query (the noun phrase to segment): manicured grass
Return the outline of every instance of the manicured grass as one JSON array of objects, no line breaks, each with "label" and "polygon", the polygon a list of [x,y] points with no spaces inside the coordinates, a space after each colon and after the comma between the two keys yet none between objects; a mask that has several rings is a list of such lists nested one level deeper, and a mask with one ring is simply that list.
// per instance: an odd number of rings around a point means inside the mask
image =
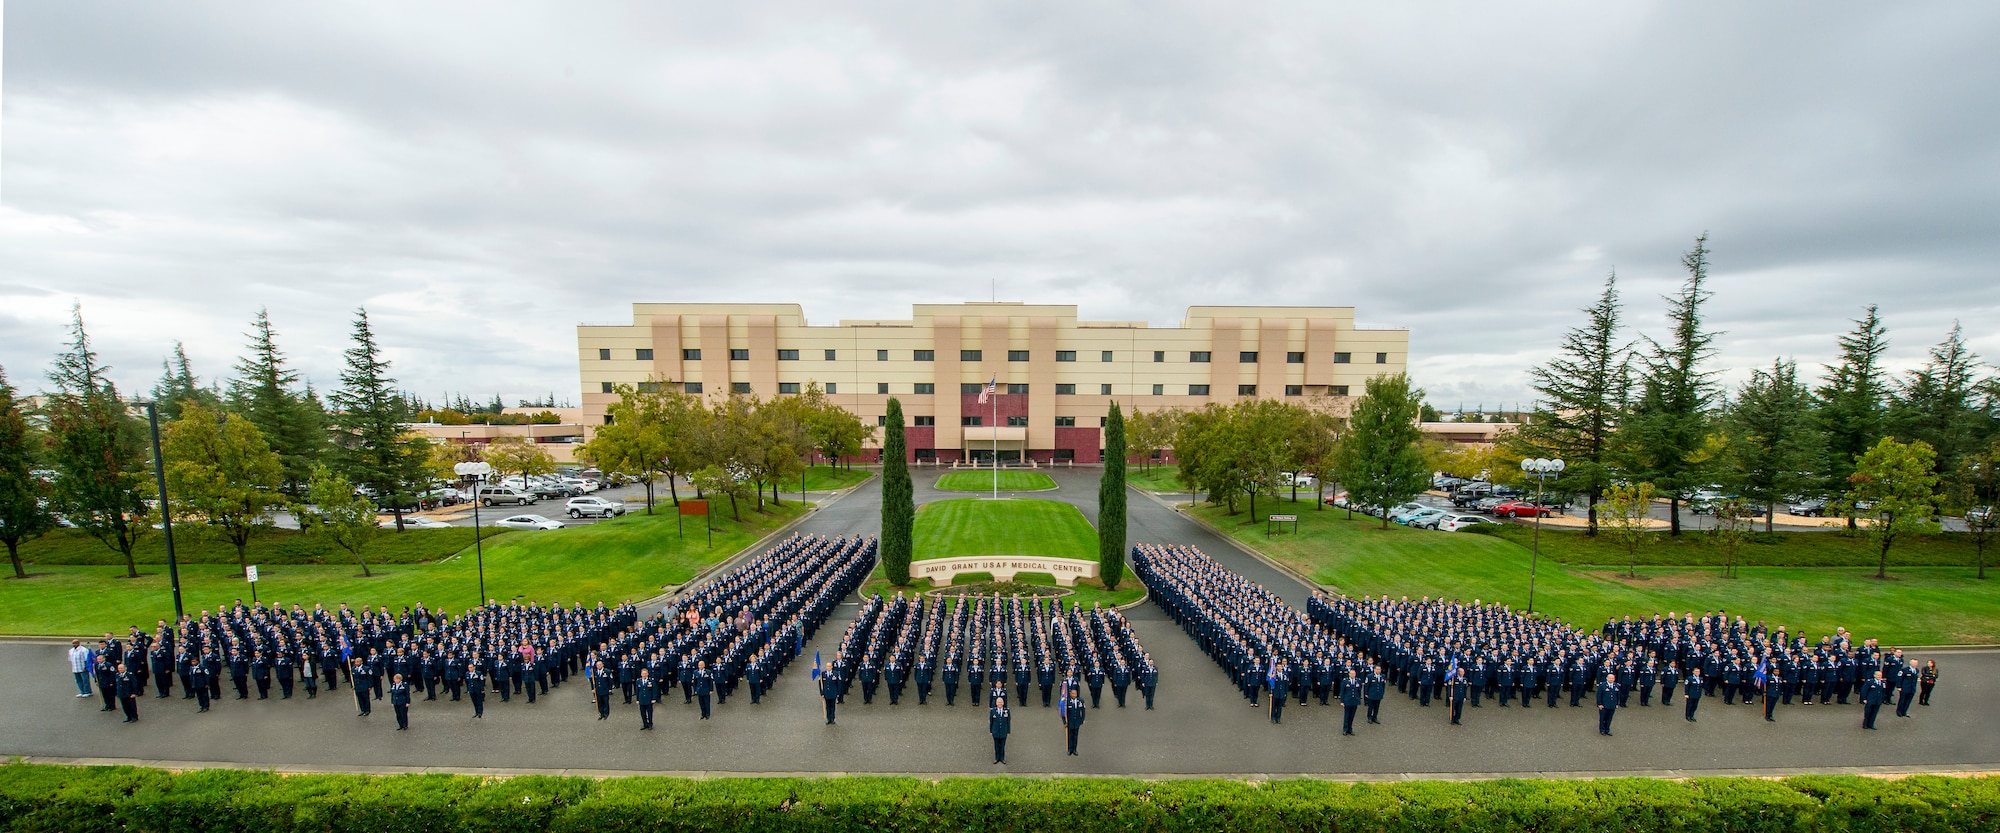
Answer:
[{"label": "manicured grass", "polygon": [[998,471],[986,470],[982,471],[957,471],[943,474],[936,483],[935,488],[948,491],[990,492],[994,489],[996,476],[998,481],[998,490],[1004,492],[1038,491],[1053,490],[1058,487],[1049,476],[1040,472],[1004,470]]},{"label": "manicured grass", "polygon": [[[2000,578],[1979,582],[1969,568],[1913,567],[1891,570],[1892,581],[1875,580],[1871,569],[1818,567],[1744,567],[1736,579],[1722,579],[1717,569],[1701,567],[1644,567],[1635,581],[1610,567],[1572,567],[1545,556],[1540,561],[1535,584],[1535,610],[1588,628],[1603,624],[1604,617],[1718,609],[1817,636],[1840,626],[1888,644],[2000,643]],[[1362,516],[1347,521],[1344,510],[1298,511],[1300,534],[1266,538],[1262,522],[1247,526],[1248,512],[1226,517],[1220,507],[1199,507],[1194,515],[1316,581],[1355,596],[1366,594],[1499,601],[1526,609],[1531,552],[1506,537],[1407,529]]]},{"label": "manicured grass", "polygon": [[[474,531],[468,528],[383,530],[368,547],[370,563],[423,563],[448,557],[473,543]],[[257,532],[245,548],[249,564],[336,564],[353,560],[349,554],[326,537],[308,535],[298,530],[274,529]],[[123,565],[123,557],[82,530],[60,529],[21,545],[22,559],[30,564],[30,572],[36,572],[36,565]],[[237,556],[233,544],[192,534],[182,524],[176,524],[175,544],[176,560],[182,564],[237,564]],[[166,564],[164,536],[157,529],[141,538],[134,552],[134,560],[141,565]]]},{"label": "manicured grass", "polygon": [[[865,481],[875,474],[869,469],[836,467],[825,465],[815,465],[808,468],[805,477],[805,486],[808,491],[834,491],[851,487]],[[788,491],[797,485],[795,481],[784,485],[784,489]]]},{"label": "manicured grass", "polygon": [[[1873,567],[1878,563],[1877,545],[1865,533],[1850,534],[1843,531],[1762,531],[1746,534],[1736,556],[1738,565],[1768,566]],[[1661,532],[1651,533],[1637,554],[1639,564],[1666,566],[1720,566],[1726,558],[1711,532],[1687,530],[1677,537]],[[1965,532],[1920,536],[1896,543],[1889,553],[1889,566],[1973,566],[1976,561],[1976,547]],[[1623,546],[1607,534],[1589,538],[1580,531],[1545,529],[1541,533],[1542,554],[1567,564],[1626,565],[1630,559]],[[1534,531],[1531,525],[1508,524],[1496,527],[1497,534],[1522,546],[1530,546]],[[2000,561],[2000,547],[1989,545],[1987,556],[1989,567]]]},{"label": "manicured grass", "polygon": [[[654,596],[665,586],[684,583],[705,567],[735,553],[806,511],[801,503],[792,500],[768,515],[745,511],[743,524],[731,520],[725,508],[712,518],[716,530],[711,548],[697,518],[689,518],[685,543],[675,531],[676,517],[668,511],[653,515],[635,514],[586,526],[553,531],[489,534],[483,545],[487,594],[495,598],[612,604]],[[122,566],[53,566],[38,569],[32,579],[0,581],[0,629],[13,634],[94,634],[171,617],[173,610],[166,569],[154,567],[139,579],[122,579]],[[394,609],[419,603],[458,611],[478,603],[477,558],[469,546],[454,557],[432,564],[379,565],[371,559],[372,577],[362,578],[352,560],[325,565],[264,566],[257,593],[265,602],[388,605]],[[180,571],[185,607],[195,613],[250,596],[250,588],[236,576],[232,556],[230,565],[183,565]]]},{"label": "manicured grass", "polygon": [[1144,491],[1165,492],[1186,491],[1186,487],[1178,481],[1178,467],[1174,465],[1155,465],[1148,467],[1128,464],[1127,473],[1127,484]]},{"label": "manicured grass", "polygon": [[913,549],[915,560],[961,556],[994,555],[1030,555],[1094,560],[1097,556],[1096,531],[1075,506],[1057,501],[1029,499],[997,500],[955,499],[932,502],[919,507],[914,524]]}]

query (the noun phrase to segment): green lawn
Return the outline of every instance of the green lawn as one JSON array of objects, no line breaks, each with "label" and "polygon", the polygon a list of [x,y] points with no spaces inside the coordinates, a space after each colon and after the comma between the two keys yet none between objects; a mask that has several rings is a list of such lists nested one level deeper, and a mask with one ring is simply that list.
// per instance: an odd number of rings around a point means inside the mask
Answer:
[{"label": "green lawn", "polygon": [[[865,481],[875,473],[869,469],[836,467],[824,465],[813,465],[806,471],[805,484],[808,491],[834,491],[851,487]],[[784,486],[787,490],[797,484],[789,483]]]},{"label": "green lawn", "polygon": [[[684,583],[705,567],[727,557],[802,514],[806,507],[793,500],[767,515],[746,511],[743,524],[731,521],[726,511],[712,517],[716,528],[711,549],[698,519],[689,519],[685,543],[675,532],[675,514],[633,514],[592,525],[545,532],[512,532],[490,538],[483,547],[487,595],[503,599],[613,604],[657,595],[663,586]],[[93,634],[137,624],[146,627],[173,612],[165,568],[149,567],[141,579],[123,579],[123,567],[62,565],[38,568],[31,579],[0,581],[0,631],[12,634]],[[477,603],[477,560],[469,546],[455,556],[433,564],[378,565],[371,562],[372,578],[362,578],[352,561],[327,565],[267,566],[261,569],[257,595],[266,602],[388,605],[394,608],[419,603],[457,611]],[[234,571],[233,556],[229,565],[183,565],[180,571],[185,606],[194,613],[252,595]]]},{"label": "green lawn", "polygon": [[1127,473],[1127,485],[1146,491],[1163,492],[1186,492],[1186,487],[1178,481],[1178,467],[1174,465],[1157,465],[1145,467],[1128,464]]},{"label": "green lawn", "polygon": [[[1759,532],[1745,535],[1737,553],[1737,564],[1755,566],[1874,567],[1878,560],[1877,544],[1864,534],[1822,531]],[[1677,537],[1661,532],[1650,533],[1638,552],[1638,564],[1666,566],[1720,566],[1726,558],[1713,533],[1689,530]],[[1888,554],[1891,569],[1901,566],[1974,566],[1977,548],[1965,532],[1912,537],[1895,545]],[[1567,564],[1626,565],[1630,558],[1623,546],[1606,534],[1588,538],[1580,531],[1545,529],[1541,533],[1542,554]],[[1529,525],[1509,524],[1494,528],[1503,537],[1522,546],[1530,546],[1534,529]],[[1989,545],[1986,556],[1990,566],[2000,559],[2000,546]]]},{"label": "green lawn", "polygon": [[[1540,561],[1535,590],[1535,609],[1586,627],[1600,625],[1605,617],[1719,608],[1817,636],[1838,627],[1891,644],[2000,643],[2000,577],[1979,582],[1968,567],[1911,567],[1892,570],[1890,581],[1875,580],[1869,568],[1745,567],[1736,579],[1721,579],[1717,569],[1697,567],[1643,567],[1634,581],[1615,568],[1568,566],[1546,557]],[[1495,600],[1526,608],[1531,552],[1505,537],[1406,529],[1361,516],[1349,522],[1344,511],[1298,511],[1300,534],[1265,538],[1264,524],[1243,525],[1250,515],[1224,516],[1220,507],[1201,507],[1195,515],[1318,582],[1354,595],[1381,594]]]},{"label": "green lawn", "polygon": [[[370,560],[385,563],[421,563],[445,558],[472,544],[474,532],[468,527],[449,529],[407,529],[399,533],[385,529],[370,545]],[[256,532],[245,548],[249,564],[324,564],[351,561],[351,556],[326,537],[307,535],[298,530],[273,529]],[[60,529],[22,544],[21,553],[32,574],[42,565],[123,565],[122,556],[80,529]],[[176,559],[182,564],[238,564],[233,544],[192,534],[185,526],[177,523],[175,538]],[[165,565],[164,536],[156,530],[141,538],[134,551],[134,560],[141,565]],[[489,529],[484,533],[488,538],[498,533]]]},{"label": "green lawn", "polygon": [[936,489],[950,491],[989,492],[995,488],[995,480],[997,476],[999,491],[1010,492],[1055,490],[1057,486],[1049,476],[1040,472],[1004,470],[998,471],[986,470],[982,471],[960,471],[947,473],[940,477],[936,484]]},{"label": "green lawn", "polygon": [[919,507],[914,523],[913,559],[987,555],[1030,555],[1094,560],[1097,556],[1097,532],[1074,505],[1050,500],[1024,499],[983,500],[975,499],[952,499],[932,502]]}]

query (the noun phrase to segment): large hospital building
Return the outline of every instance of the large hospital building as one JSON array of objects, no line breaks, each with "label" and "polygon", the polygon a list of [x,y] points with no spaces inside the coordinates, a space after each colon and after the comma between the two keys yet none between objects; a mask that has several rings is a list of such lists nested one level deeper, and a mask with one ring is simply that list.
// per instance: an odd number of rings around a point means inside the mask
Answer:
[{"label": "large hospital building", "polygon": [[[984,459],[996,449],[1002,460],[1100,462],[1102,418],[1114,400],[1127,412],[1173,407],[1188,409],[1258,397],[1317,403],[1342,410],[1369,377],[1406,370],[1409,332],[1399,329],[1356,329],[1352,307],[1192,307],[1179,327],[1157,328],[1142,322],[1079,320],[1074,306],[1003,303],[917,304],[907,320],[842,320],[836,325],[809,325],[800,305],[634,303],[631,325],[584,325],[577,327],[584,424],[603,424],[617,384],[671,383],[711,399],[742,392],[765,398],[799,393],[815,382],[838,404],[878,424],[892,396],[902,402],[910,459],[944,462]],[[982,405],[977,395],[989,379],[996,382],[996,398]]]}]

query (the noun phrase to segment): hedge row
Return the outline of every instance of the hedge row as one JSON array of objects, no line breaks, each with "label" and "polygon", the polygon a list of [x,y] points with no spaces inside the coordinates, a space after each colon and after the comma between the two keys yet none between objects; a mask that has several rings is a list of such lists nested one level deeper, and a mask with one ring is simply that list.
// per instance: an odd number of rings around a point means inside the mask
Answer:
[{"label": "hedge row", "polygon": [[2000,829],[2000,778],[1911,777],[1894,781],[1854,777],[1801,777],[1782,780],[1735,779],[1340,783],[1303,780],[1256,784],[1236,781],[976,778],[933,781],[893,778],[691,780],[650,776],[601,780],[536,776],[502,779],[441,775],[280,775],[255,771],[203,770],[179,773],[126,767],[72,768],[14,763],[0,767],[0,829],[15,831],[315,831],[466,831],[575,831],[583,833],[624,830],[747,831],[1104,831],[1548,831],[1955,831]]},{"label": "hedge row", "polygon": [[[473,545],[474,530],[468,527],[448,529],[407,529],[399,533],[387,529],[371,540],[364,552],[370,564],[408,564],[432,562],[455,554]],[[297,530],[274,529],[257,532],[245,548],[249,564],[291,565],[352,564],[353,556],[326,537],[307,535]],[[123,565],[123,556],[80,529],[60,529],[21,545],[23,561],[46,565]],[[183,525],[177,524],[175,539],[176,559],[183,564],[237,564],[235,547],[228,542],[191,534]],[[156,531],[142,537],[134,551],[134,562],[142,564],[166,564],[164,538]],[[491,539],[510,530],[483,529],[482,536]]]}]

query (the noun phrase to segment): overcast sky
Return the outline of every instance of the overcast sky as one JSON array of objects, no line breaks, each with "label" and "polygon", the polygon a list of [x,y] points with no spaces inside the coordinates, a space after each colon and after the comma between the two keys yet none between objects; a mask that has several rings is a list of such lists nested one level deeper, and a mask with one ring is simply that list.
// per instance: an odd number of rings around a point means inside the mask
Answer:
[{"label": "overcast sky", "polygon": [[1981,356],[2000,360],[2000,50],[2000,3],[1367,3],[1343,12],[1321,2],[667,3],[143,3],[68,0],[6,7],[0,150],[0,364],[23,387],[41,387],[75,300],[121,385],[148,388],[175,339],[185,340],[199,374],[227,374],[261,305],[300,369],[322,387],[334,385],[355,306],[368,307],[403,386],[425,396],[577,397],[575,324],[628,321],[632,301],[801,302],[810,321],[907,317],[910,303],[1002,299],[1079,305],[1082,317],[1176,324],[1189,304],[1351,304],[1363,326],[1410,328],[1413,372],[1440,407],[1528,403],[1526,368],[1545,359],[1616,267],[1636,333],[1659,333],[1661,296],[1683,280],[1677,257],[1706,229],[1714,252],[1712,321],[1731,381],[1783,354],[1815,372],[1865,303],[1881,303],[1899,368],[1915,364],[1958,318]]}]

